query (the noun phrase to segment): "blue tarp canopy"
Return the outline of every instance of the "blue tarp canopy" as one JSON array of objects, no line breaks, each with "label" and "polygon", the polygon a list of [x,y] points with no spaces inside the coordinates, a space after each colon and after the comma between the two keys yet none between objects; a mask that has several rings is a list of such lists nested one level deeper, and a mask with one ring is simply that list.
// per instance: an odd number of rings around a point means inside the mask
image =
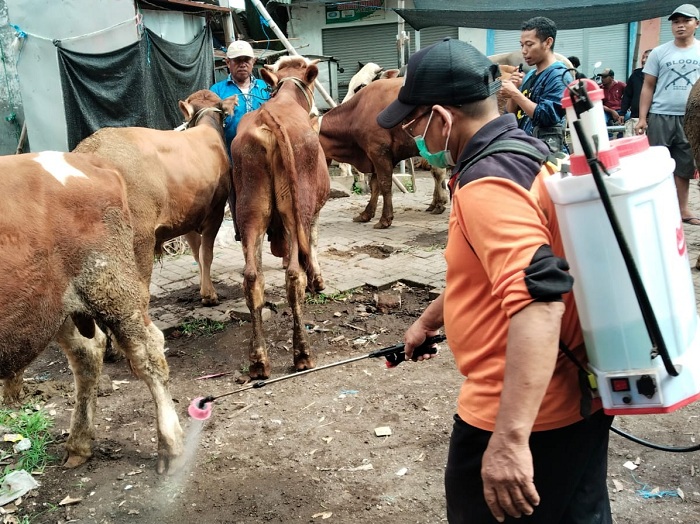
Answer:
[{"label": "blue tarp canopy", "polygon": [[681,0],[589,0],[585,1],[563,0],[539,0],[535,2],[527,2],[519,0],[414,0],[415,9],[393,9],[410,25],[417,30],[428,27],[439,26],[511,30],[519,30],[523,21],[535,16],[545,16],[552,19],[560,30],[604,26],[638,21],[662,17],[666,18],[681,4]]}]

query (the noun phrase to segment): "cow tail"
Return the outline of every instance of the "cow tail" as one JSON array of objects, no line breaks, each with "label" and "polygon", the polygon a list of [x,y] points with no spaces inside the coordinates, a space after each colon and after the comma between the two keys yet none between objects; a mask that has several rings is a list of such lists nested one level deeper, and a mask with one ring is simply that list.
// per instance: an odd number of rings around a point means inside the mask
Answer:
[{"label": "cow tail", "polygon": [[266,125],[271,129],[277,140],[284,165],[290,175],[291,181],[289,185],[290,189],[290,195],[297,231],[300,252],[305,256],[310,254],[309,240],[301,219],[296,191],[299,178],[293,153],[291,141],[284,126],[278,120],[275,115],[270,112],[263,109],[261,112]]}]

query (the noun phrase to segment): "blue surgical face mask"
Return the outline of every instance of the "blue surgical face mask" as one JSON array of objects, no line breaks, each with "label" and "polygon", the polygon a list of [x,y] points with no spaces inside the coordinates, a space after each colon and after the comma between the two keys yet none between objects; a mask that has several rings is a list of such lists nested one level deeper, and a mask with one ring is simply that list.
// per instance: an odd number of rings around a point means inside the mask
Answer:
[{"label": "blue surgical face mask", "polygon": [[423,134],[413,137],[419,152],[420,156],[430,163],[433,167],[442,168],[452,167],[455,165],[450,152],[447,148],[447,144],[451,133],[451,127],[445,145],[445,149],[436,153],[430,153],[425,142],[425,135],[431,122],[434,111],[433,113],[432,111]]}]

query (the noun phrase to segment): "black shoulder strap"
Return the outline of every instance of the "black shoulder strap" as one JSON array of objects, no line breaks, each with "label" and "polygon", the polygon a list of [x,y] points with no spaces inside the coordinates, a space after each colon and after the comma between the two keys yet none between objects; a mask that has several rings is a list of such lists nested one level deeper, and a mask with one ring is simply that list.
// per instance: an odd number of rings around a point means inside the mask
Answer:
[{"label": "black shoulder strap", "polygon": [[[466,165],[462,168],[457,187],[461,186],[461,179],[465,172],[477,162],[488,156],[498,153],[514,153],[526,156],[541,164],[550,159],[550,155],[543,153],[534,146],[521,140],[513,139],[502,139],[491,143],[480,153],[468,161]],[[553,163],[557,163],[555,159]]]}]

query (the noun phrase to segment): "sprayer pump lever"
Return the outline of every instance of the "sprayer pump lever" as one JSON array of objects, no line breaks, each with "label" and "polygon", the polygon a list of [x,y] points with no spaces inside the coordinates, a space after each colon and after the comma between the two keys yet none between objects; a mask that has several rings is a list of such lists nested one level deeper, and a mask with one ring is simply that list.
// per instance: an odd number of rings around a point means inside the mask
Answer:
[{"label": "sprayer pump lever", "polygon": [[[387,367],[395,367],[406,360],[404,350],[405,344],[399,344],[378,350],[369,354],[368,357],[373,358],[377,358],[386,357],[386,363]],[[437,335],[428,338],[419,346],[414,349],[411,359],[413,361],[417,361],[418,357],[429,354],[436,354],[438,349],[432,346],[437,343],[442,342],[446,339],[445,335]]]}]

